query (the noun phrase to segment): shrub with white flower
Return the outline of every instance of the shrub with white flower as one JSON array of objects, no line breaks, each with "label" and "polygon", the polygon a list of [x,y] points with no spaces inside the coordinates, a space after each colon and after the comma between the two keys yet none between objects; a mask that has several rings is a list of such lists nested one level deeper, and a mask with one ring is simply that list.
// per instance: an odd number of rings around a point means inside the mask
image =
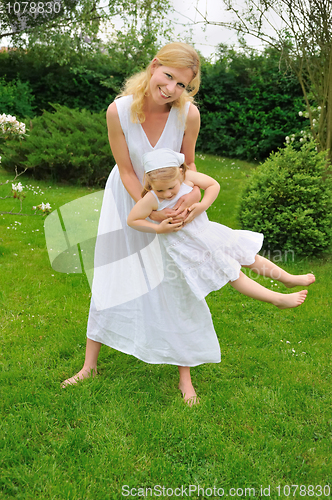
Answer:
[{"label": "shrub with white flower", "polygon": [[32,207],[32,210],[36,210],[35,211],[39,210],[43,212],[43,215],[46,215],[51,212],[52,208],[50,204],[48,203],[46,203],[46,204],[42,202],[41,204]]},{"label": "shrub with white flower", "polygon": [[12,182],[12,189],[13,197],[19,199],[20,201],[24,199],[26,195],[23,191],[24,187],[21,183],[21,182],[16,183],[18,184],[13,184]]},{"label": "shrub with white flower", "polygon": [[[302,130],[298,132],[285,137],[286,144],[289,144],[299,142],[302,144],[306,142],[310,142],[314,140],[319,136],[318,131],[320,119],[321,110],[321,106],[316,107],[318,108],[312,107],[310,109],[312,120],[310,124]],[[310,117],[309,113],[306,109],[305,111],[299,111],[299,116],[308,119]]]},{"label": "shrub with white flower", "polygon": [[25,135],[26,131],[25,125],[23,122],[19,122],[16,118],[17,117],[9,115],[3,114],[1,115],[0,116],[0,132],[1,134],[5,139],[12,135],[17,136],[21,136]]}]

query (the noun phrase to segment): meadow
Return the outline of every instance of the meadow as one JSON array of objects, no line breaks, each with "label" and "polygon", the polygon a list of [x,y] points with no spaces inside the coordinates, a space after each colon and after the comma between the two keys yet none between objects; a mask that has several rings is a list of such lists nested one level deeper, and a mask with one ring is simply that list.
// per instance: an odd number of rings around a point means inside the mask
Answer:
[{"label": "meadow", "polygon": [[[123,498],[272,498],[332,498],[331,335],[331,298],[332,264],[331,255],[309,259],[298,259],[295,249],[285,262],[277,262],[288,271],[296,274],[314,272],[317,281],[309,289],[308,298],[300,308],[281,311],[269,304],[261,303],[240,295],[230,285],[207,297],[221,348],[221,363],[202,365],[192,370],[193,382],[200,397],[200,404],[191,408],[184,404],[177,386],[178,378],[177,368],[169,365],[148,365],[132,357],[103,346],[99,357],[98,376],[62,390],[61,382],[81,369],[84,357],[90,290],[86,277],[82,274],[68,274],[55,272],[50,265],[43,231],[45,218],[40,214],[32,215],[31,206],[49,202],[53,210],[94,190],[84,188],[35,180],[23,175],[19,179],[25,187],[26,196],[22,208],[29,216],[8,214],[0,215],[0,291],[1,315],[0,333],[1,415],[0,499],[35,500],[117,500]],[[209,210],[210,219],[238,229],[237,210],[241,190],[255,165],[235,160],[198,154],[197,169],[215,177],[221,184],[220,196]],[[19,201],[10,198],[0,201],[0,210],[18,212]],[[289,293],[285,287],[269,279],[259,278],[259,282],[274,290]],[[9,194],[8,185],[0,185],[0,197]],[[0,183],[11,177],[0,169]]]}]

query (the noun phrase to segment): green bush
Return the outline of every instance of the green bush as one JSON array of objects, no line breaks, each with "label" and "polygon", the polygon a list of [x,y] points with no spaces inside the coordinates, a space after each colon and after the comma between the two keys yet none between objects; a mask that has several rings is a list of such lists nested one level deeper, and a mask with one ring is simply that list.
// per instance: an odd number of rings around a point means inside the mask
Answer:
[{"label": "green bush", "polygon": [[32,104],[34,97],[32,94],[31,88],[27,82],[23,82],[18,79],[8,82],[3,78],[0,77],[0,114],[9,114],[15,116],[19,119],[21,119],[34,116],[34,108]]},{"label": "green bush", "polygon": [[45,112],[42,116],[34,118],[31,122],[31,127],[26,138],[19,140],[7,140],[3,148],[2,166],[9,171],[14,171],[15,167],[26,168],[33,173],[34,177],[45,179],[50,178],[56,181],[65,181],[82,185],[90,185],[103,186],[111,169],[115,164],[108,141],[105,112],[97,113],[92,113],[86,110],[74,110],[58,105],[53,105],[56,111],[55,113]]},{"label": "green bush", "polygon": [[203,152],[248,160],[264,160],[272,152],[283,146],[286,136],[300,129],[302,122],[297,113],[305,107],[301,88],[295,76],[286,72],[286,68],[280,68],[280,54],[268,48],[262,54],[247,50],[244,54],[221,44],[219,54],[219,59],[213,64],[205,62],[202,66],[202,83],[198,96],[198,100],[201,113],[201,128],[197,143],[197,149]]},{"label": "green bush", "polygon": [[241,198],[239,216],[243,228],[264,233],[264,248],[273,251],[291,252],[295,255],[302,256],[308,256],[320,253],[328,248],[331,243],[332,233],[332,179],[327,169],[327,157],[326,152],[317,153],[315,143],[306,143],[298,152],[290,145],[273,154],[262,164],[258,167],[247,185]]}]

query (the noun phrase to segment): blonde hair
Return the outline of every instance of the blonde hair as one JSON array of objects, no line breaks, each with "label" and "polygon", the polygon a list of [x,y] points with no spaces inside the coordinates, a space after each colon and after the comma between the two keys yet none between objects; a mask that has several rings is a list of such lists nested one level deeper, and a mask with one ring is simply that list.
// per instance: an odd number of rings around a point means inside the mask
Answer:
[{"label": "blonde hair", "polygon": [[175,42],[166,45],[159,50],[155,57],[144,71],[130,77],[125,83],[124,89],[118,97],[128,95],[133,95],[133,101],[131,107],[131,119],[133,123],[143,123],[145,120],[145,115],[143,111],[144,99],[149,90],[149,85],[151,77],[151,67],[153,62],[157,59],[158,65],[165,66],[176,68],[188,68],[192,70],[194,75],[187,89],[185,89],[179,98],[175,101],[171,103],[171,106],[177,107],[181,110],[183,110],[186,102],[194,102],[193,96],[198,92],[200,84],[200,60],[198,55],[194,48],[185,43],[179,42]]},{"label": "blonde hair", "polygon": [[182,176],[182,182],[185,178],[185,173],[188,168],[185,163],[180,166],[167,167],[155,170],[149,172],[144,174],[143,183],[144,187],[141,194],[142,198],[150,191],[153,190],[152,184],[157,181],[166,181],[170,182],[175,181],[178,177]]}]

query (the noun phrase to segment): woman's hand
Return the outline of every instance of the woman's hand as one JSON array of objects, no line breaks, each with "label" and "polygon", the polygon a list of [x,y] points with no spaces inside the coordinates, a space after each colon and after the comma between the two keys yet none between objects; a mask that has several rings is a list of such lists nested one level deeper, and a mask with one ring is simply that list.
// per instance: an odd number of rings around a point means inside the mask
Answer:
[{"label": "woman's hand", "polygon": [[188,210],[189,215],[187,217],[184,222],[184,226],[185,225],[189,223],[196,217],[205,211],[205,208],[203,204],[199,202],[200,203],[194,203]]},{"label": "woman's hand", "polygon": [[[172,209],[166,208],[160,211],[152,211],[149,217],[152,220],[160,223],[166,219],[172,218],[173,220],[179,215],[179,211]],[[187,210],[186,213],[176,222],[183,222],[187,214]]]},{"label": "woman's hand", "polygon": [[164,234],[179,231],[183,226],[183,222],[181,222],[173,223],[173,219],[174,218],[170,217],[166,219],[164,219],[157,227],[156,225],[156,230],[158,234]]},{"label": "woman's hand", "polygon": [[173,208],[173,210],[185,211],[187,209],[192,205],[195,203],[199,202],[201,198],[201,194],[200,190],[198,186],[194,186],[192,191],[188,194],[184,195],[180,198],[179,199],[176,204]]}]

